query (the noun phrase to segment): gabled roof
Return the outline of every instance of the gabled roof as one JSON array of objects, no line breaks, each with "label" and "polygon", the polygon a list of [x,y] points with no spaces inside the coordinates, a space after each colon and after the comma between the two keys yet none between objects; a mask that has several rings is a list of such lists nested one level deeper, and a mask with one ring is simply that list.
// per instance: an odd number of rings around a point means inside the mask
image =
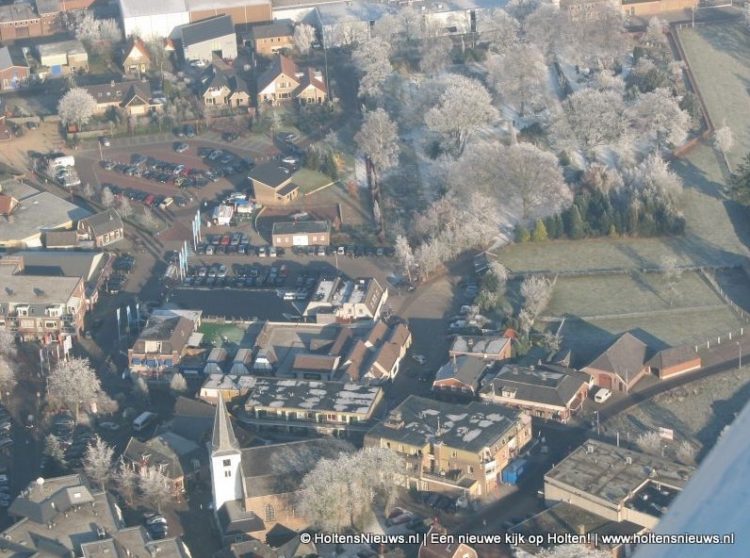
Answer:
[{"label": "gabled roof", "polygon": [[258,92],[260,93],[282,74],[299,85],[301,81],[298,75],[300,73],[296,64],[292,59],[278,53],[273,59],[270,65],[258,78]]},{"label": "gabled roof", "polygon": [[209,91],[214,90],[219,91],[225,87],[229,90],[230,95],[239,92],[243,92],[249,95],[249,87],[246,81],[242,78],[230,67],[224,64],[220,64],[215,60],[217,63],[213,63],[204,73],[201,79],[201,87],[200,92],[201,96],[205,96]]},{"label": "gabled roof", "polygon": [[693,347],[686,345],[681,346],[670,347],[658,352],[648,363],[649,366],[660,370],[692,361],[700,357],[695,351]]},{"label": "gabled roof", "polygon": [[119,102],[120,106],[125,107],[136,98],[138,98],[147,103],[152,97],[151,87],[149,83],[140,81],[132,80],[134,81],[114,82],[107,84],[84,86],[84,89],[92,95],[99,104]]},{"label": "gabled roof", "polygon": [[598,356],[588,365],[584,369],[593,369],[611,373],[616,375],[625,380],[631,374],[636,374],[642,370],[647,360],[647,356],[648,346],[629,332],[626,332],[621,335],[602,353]]},{"label": "gabled roof", "polygon": [[590,382],[590,377],[582,372],[556,365],[544,364],[533,368],[529,368],[517,365],[507,365],[502,367],[494,377],[485,382],[480,392],[489,396],[501,397],[503,392],[512,392],[515,400],[565,407],[582,387]]},{"label": "gabled roof", "polygon": [[327,89],[323,79],[322,73],[318,70],[309,67],[305,71],[299,86],[295,92],[295,96],[299,94],[305,89],[311,86],[324,93],[327,93]]},{"label": "gabled roof", "polygon": [[452,358],[436,372],[435,382],[452,379],[454,379],[474,389],[478,389],[480,379],[487,367],[487,362],[480,358],[469,356],[460,356]]},{"label": "gabled roof", "polygon": [[213,455],[233,454],[239,450],[239,444],[236,438],[230,418],[224,402],[222,394],[220,390],[214,422],[211,447]]},{"label": "gabled roof", "polygon": [[146,44],[143,40],[138,37],[133,37],[128,47],[125,52],[125,59],[129,58],[133,51],[139,51],[144,57],[150,61],[151,55],[149,50]]},{"label": "gabled roof", "polygon": [[182,41],[183,47],[188,47],[192,45],[235,34],[235,30],[232,18],[228,15],[219,15],[185,25],[181,27]]},{"label": "gabled roof", "polygon": [[6,216],[10,214],[15,206],[17,205],[18,201],[11,196],[0,193],[0,216]]},{"label": "gabled roof", "polygon": [[105,209],[107,210],[95,214],[80,220],[80,224],[83,226],[90,227],[93,231],[94,235],[98,236],[114,232],[123,228],[123,222],[118,212],[114,209]]}]

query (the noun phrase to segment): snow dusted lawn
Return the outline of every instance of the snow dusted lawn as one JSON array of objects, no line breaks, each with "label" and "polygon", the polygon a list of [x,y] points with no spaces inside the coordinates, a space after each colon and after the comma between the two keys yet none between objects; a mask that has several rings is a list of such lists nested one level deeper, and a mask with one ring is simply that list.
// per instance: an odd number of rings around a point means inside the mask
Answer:
[{"label": "snow dusted lawn", "polygon": [[723,428],[730,423],[746,401],[750,390],[750,368],[746,367],[706,379],[693,382],[688,386],[677,388],[656,397],[640,405],[629,412],[619,415],[604,424],[608,435],[614,436],[618,430],[622,439],[634,440],[640,433],[661,426],[675,429],[675,442],[670,444],[674,448],[681,440],[688,439],[707,450],[712,446]]},{"label": "snow dusted lawn", "polygon": [[701,25],[695,28],[685,28],[678,31],[691,68],[698,82],[698,86],[708,106],[708,111],[716,127],[720,127],[724,121],[732,129],[735,141],[735,147],[729,154],[730,160],[734,166],[750,151],[750,112],[747,108],[750,104],[750,36],[741,22],[723,24]]}]

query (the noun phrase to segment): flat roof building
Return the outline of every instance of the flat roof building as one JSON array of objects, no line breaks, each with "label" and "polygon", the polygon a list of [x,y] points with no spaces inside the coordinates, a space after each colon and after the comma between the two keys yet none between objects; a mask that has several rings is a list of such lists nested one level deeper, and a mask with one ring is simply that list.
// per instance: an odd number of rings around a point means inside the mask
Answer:
[{"label": "flat roof building", "polygon": [[329,278],[324,277],[319,280],[314,292],[303,313],[304,316],[315,316],[317,322],[352,322],[360,320],[377,320],[388,297],[388,293],[374,277],[351,279],[341,277]]},{"label": "flat roof building", "polygon": [[551,469],[544,477],[544,490],[546,503],[566,502],[613,521],[629,521],[648,528],[654,528],[671,501],[682,489],[694,472],[694,468],[662,458],[591,439],[587,441]]},{"label": "flat roof building", "polygon": [[272,242],[273,246],[286,248],[298,246],[330,246],[331,225],[329,221],[315,221],[299,220],[297,221],[278,221],[273,223],[272,228]]}]

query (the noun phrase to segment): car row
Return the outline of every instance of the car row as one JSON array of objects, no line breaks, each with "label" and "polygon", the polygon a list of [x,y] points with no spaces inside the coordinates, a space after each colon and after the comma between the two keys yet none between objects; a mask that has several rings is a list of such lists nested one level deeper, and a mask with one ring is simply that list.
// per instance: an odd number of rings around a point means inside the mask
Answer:
[{"label": "car row", "polygon": [[8,508],[12,500],[10,492],[10,480],[7,472],[2,472],[4,473],[0,473],[0,508]]},{"label": "car row", "polygon": [[[127,176],[137,177],[164,184],[169,183],[181,188],[190,187],[200,188],[218,180],[222,174],[215,171],[188,168],[184,164],[168,162],[136,153],[131,156],[131,160],[128,164],[112,160],[103,160],[100,164],[104,170],[123,174]],[[185,144],[177,144],[187,146],[181,152],[185,151],[190,147]]]},{"label": "car row", "polygon": [[0,406],[0,450],[7,450],[13,447],[12,426],[12,421],[10,413],[4,406]]},{"label": "car row", "polygon": [[246,159],[228,150],[209,147],[199,147],[197,152],[207,166],[211,167],[211,172],[220,176],[230,176],[244,172],[254,167],[255,163],[250,159]]},{"label": "car row", "polygon": [[271,288],[284,286],[288,282],[289,272],[287,264],[274,265],[269,268],[258,264],[248,265],[234,264],[231,274],[225,264],[215,263],[209,266],[190,267],[183,283],[185,286],[196,287],[259,288]]}]

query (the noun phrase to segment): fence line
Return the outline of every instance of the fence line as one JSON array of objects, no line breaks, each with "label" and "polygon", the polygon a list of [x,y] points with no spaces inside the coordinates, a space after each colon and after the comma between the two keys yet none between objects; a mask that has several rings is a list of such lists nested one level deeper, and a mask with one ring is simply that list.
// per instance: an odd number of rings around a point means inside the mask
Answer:
[{"label": "fence line", "polygon": [[[513,272],[508,273],[509,279],[522,279],[530,275],[554,276],[556,281],[558,276],[564,277],[578,277],[616,275],[629,275],[634,272],[649,273],[664,273],[664,269],[659,266],[648,266],[639,268],[606,268],[575,270],[556,271],[550,270],[536,270]],[[741,268],[743,266],[739,263],[730,265],[723,264],[709,265],[689,265],[677,266],[677,269],[683,272],[697,272],[702,270],[709,269],[716,271],[723,271]]]},{"label": "fence line", "polygon": [[733,301],[729,297],[720,286],[713,275],[702,268],[698,273],[724,302],[733,311],[746,323],[750,323],[750,314],[740,307]]}]

